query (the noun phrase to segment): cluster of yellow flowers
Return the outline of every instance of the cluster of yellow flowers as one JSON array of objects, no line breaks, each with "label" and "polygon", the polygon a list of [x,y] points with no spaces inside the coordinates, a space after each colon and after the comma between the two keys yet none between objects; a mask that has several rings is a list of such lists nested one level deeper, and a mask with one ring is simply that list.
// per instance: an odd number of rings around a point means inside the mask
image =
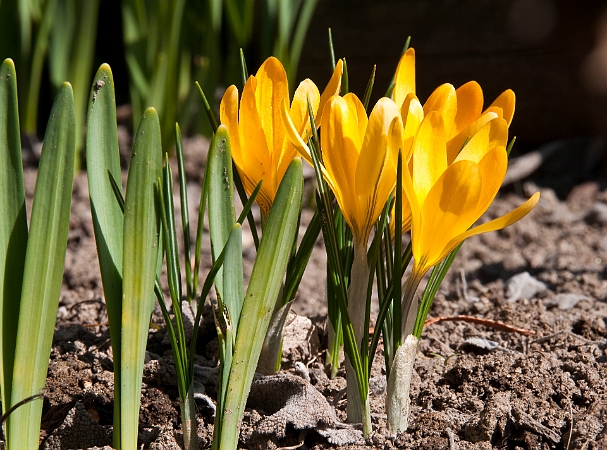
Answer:
[{"label": "cluster of yellow flowers", "polygon": [[411,230],[414,271],[420,277],[465,239],[473,235],[503,228],[524,217],[539,202],[539,192],[511,213],[474,228],[470,228],[488,208],[495,197],[506,173],[508,158],[506,150],[508,131],[515,110],[515,96],[511,90],[505,91],[483,112],[483,92],[478,83],[471,81],[456,89],[450,83],[439,86],[422,105],[415,92],[415,52],[411,47],[403,55],[397,67],[392,98],[380,98],[367,118],[363,104],[355,94],[339,95],[342,65],[340,60],[322,96],[314,83],[307,78],[300,84],[289,107],[288,83],[285,70],[276,58],[266,60],[255,76],[249,77],[243,91],[239,109],[237,88],[229,87],[221,102],[221,123],[228,125],[235,163],[248,193],[263,179],[262,189],[257,198],[264,217],[268,213],[280,182],[290,162],[298,153],[308,161],[313,161],[306,140],[311,131],[307,103],[311,103],[320,132],[324,177],[332,190],[357,243],[365,248],[371,231],[396,184],[398,152],[401,151],[403,164],[409,170],[403,170],[403,231]]}]

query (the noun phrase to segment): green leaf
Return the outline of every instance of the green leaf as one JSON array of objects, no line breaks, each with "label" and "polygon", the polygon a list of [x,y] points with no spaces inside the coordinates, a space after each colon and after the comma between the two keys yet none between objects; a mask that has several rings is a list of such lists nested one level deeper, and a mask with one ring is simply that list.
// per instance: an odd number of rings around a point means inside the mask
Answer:
[{"label": "green leaf", "polygon": [[[33,203],[30,232],[26,255],[15,355],[14,373],[11,400],[13,404],[37,393],[44,388],[62,280],[68,234],[75,151],[75,125],[73,93],[70,83],[64,83],[59,90],[52,109],[44,141]],[[7,436],[12,449],[38,449],[39,432],[42,409],[42,400],[35,400],[17,409],[9,418],[7,426]]]},{"label": "green leaf", "polygon": [[134,449],[137,445],[139,410],[143,367],[150,319],[154,304],[153,290],[157,267],[159,216],[156,210],[155,191],[158,179],[161,175],[161,147],[160,126],[156,110],[150,107],[144,114],[136,135],[130,164],[125,203],[124,223],[122,320],[121,383],[121,412],[123,420],[121,426],[121,447],[127,449]]},{"label": "green leaf", "polygon": [[7,58],[0,68],[0,210],[2,214],[0,218],[0,341],[2,345],[0,352],[0,393],[2,400],[3,413],[11,406],[10,387],[12,383],[14,356],[17,334],[17,327],[28,233],[27,228],[26,208],[21,157],[21,149],[18,110],[16,75],[13,61]]},{"label": "green leaf", "polygon": [[289,258],[301,207],[303,187],[302,162],[298,157],[290,165],[280,185],[272,208],[266,223],[244,302],[241,317],[246,319],[239,322],[239,329],[236,340],[224,412],[231,412],[224,415],[219,447],[223,450],[235,450],[238,442],[238,430],[263,342],[276,302]]},{"label": "green leaf", "polygon": [[[213,259],[214,261],[225,247],[236,220],[234,205],[232,161],[228,130],[225,125],[220,125],[211,143],[207,160],[208,167],[209,187],[208,195],[209,207],[208,215],[209,219],[209,229]],[[222,299],[224,298],[223,267],[216,274],[215,282],[218,294]]]},{"label": "green leaf", "polygon": [[[110,330],[110,335],[114,359],[115,400],[114,417],[114,446],[119,449],[120,409],[120,398],[122,302],[123,212],[113,190],[112,179],[121,180],[120,158],[117,133],[116,110],[113,75],[108,64],[102,64],[94,78],[89,98],[86,146],[86,163],[93,225]],[[116,184],[121,199],[122,187]]]},{"label": "green leaf", "polygon": [[225,252],[223,268],[223,295],[222,300],[229,312],[229,317],[234,336],[236,336],[244,298],[242,251],[242,230],[240,224],[234,225],[225,248]]}]

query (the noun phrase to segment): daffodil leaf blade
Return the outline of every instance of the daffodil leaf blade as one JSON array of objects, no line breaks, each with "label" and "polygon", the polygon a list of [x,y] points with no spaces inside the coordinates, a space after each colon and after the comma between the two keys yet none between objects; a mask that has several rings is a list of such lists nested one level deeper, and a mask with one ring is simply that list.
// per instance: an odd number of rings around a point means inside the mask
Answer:
[{"label": "daffodil leaf blade", "polygon": [[156,198],[159,187],[157,183],[161,175],[161,148],[160,125],[156,109],[148,108],[141,119],[135,139],[130,163],[125,202],[123,257],[123,294],[121,358],[121,404],[122,420],[120,441],[122,448],[135,448],[137,444],[138,423],[143,367],[150,318],[154,305],[154,287],[158,263],[160,220],[157,208]]},{"label": "daffodil leaf blade", "polygon": [[20,302],[28,235],[21,149],[16,75],[13,61],[7,58],[0,67],[0,209],[2,213],[0,221],[0,309],[2,316],[0,323],[0,339],[3,343],[3,350],[0,354],[0,393],[2,400],[3,412],[6,412],[11,404],[10,397],[10,387],[12,383],[14,358]]},{"label": "daffodil leaf blade", "polygon": [[[92,217],[105,301],[110,327],[110,334],[114,360],[115,389],[114,396],[116,404],[120,404],[120,364],[122,305],[122,270],[123,224],[124,216],[123,209],[117,198],[123,199],[122,191],[121,178],[120,156],[118,143],[113,73],[107,64],[102,64],[98,70],[93,80],[89,97],[86,142],[86,165]],[[114,409],[114,436],[120,436],[120,407]],[[119,444],[116,438],[115,445]]]},{"label": "daffodil leaf blade", "polygon": [[[44,388],[61,287],[68,235],[76,140],[76,133],[73,92],[70,83],[64,83],[60,88],[55,99],[46,130],[35,190],[30,229],[26,253],[15,352],[14,374],[20,374],[13,378],[11,400],[15,403],[36,394]],[[7,423],[7,435],[13,448],[38,448],[42,401],[35,400],[24,405],[12,413]]]},{"label": "daffodil leaf blade", "polygon": [[[228,241],[231,232],[236,220],[234,205],[232,159],[230,141],[228,129],[224,124],[217,129],[210,146],[207,162],[209,169],[207,173],[209,186],[208,193],[208,204],[209,228],[213,258],[215,261]],[[215,284],[221,298],[224,298],[223,268],[220,268],[215,278]]]},{"label": "daffodil leaf blade", "polygon": [[234,336],[237,336],[238,326],[244,298],[244,293],[242,253],[242,229],[240,224],[234,224],[225,247],[224,263],[223,264],[223,296],[221,299],[228,309]]},{"label": "daffodil leaf blade", "polygon": [[244,302],[241,317],[248,320],[240,320],[238,333],[235,344],[227,395],[224,410],[229,412],[224,417],[220,440],[220,448],[236,448],[238,436],[238,425],[242,416],[259,356],[261,351],[266,331],[273,313],[289,258],[291,249],[295,235],[302,202],[303,184],[302,161],[298,158],[292,161],[279,187],[276,198],[266,223]]}]

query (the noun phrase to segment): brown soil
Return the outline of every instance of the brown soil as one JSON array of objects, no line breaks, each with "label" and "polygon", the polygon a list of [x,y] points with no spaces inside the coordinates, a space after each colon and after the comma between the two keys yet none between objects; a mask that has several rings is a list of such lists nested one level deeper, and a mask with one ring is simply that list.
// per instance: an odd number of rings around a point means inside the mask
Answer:
[{"label": "brown soil", "polygon": [[[377,355],[372,375],[371,404],[374,432],[366,442],[350,438],[351,445],[329,443],[340,441],[326,429],[344,427],[346,400],[340,392],[346,386],[343,369],[335,380],[328,379],[323,367],[326,337],[322,329],[326,315],[324,253],[320,243],[315,250],[293,310],[312,319],[315,326],[292,344],[282,367],[294,374],[306,372],[292,370],[297,361],[306,365],[314,392],[326,397],[305,402],[294,392],[308,392],[309,384],[284,376],[278,381],[288,387],[285,401],[304,411],[308,403],[314,421],[289,416],[289,407],[266,406],[246,411],[241,438],[241,448],[288,448],[537,449],[607,449],[607,271],[607,192],[597,181],[575,186],[565,200],[559,200],[551,189],[542,189],[542,200],[534,212],[511,228],[467,240],[435,301],[429,317],[461,315],[497,320],[535,333],[530,336],[461,321],[440,322],[426,327],[419,347],[412,385],[412,415],[408,432],[393,436],[387,431],[384,408],[383,356]],[[89,206],[85,173],[76,176],[65,273],[47,382],[42,427],[43,449],[100,448],[111,443],[113,366]],[[145,370],[140,419],[140,443],[147,449],[179,449],[180,427],[178,395],[168,339],[158,309],[152,319]],[[198,344],[196,382],[200,448],[211,448],[217,343],[208,306]],[[190,202],[196,206],[205,145],[199,138],[187,145]],[[522,202],[523,197],[512,193],[499,196],[487,218],[506,212]],[[32,197],[35,178],[35,168],[26,169],[27,194]],[[273,380],[256,381],[256,397],[263,398],[264,386]],[[252,242],[244,242],[248,270],[253,252]],[[517,187],[527,196],[537,188],[529,182]],[[302,231],[311,214],[304,212]],[[204,260],[210,261],[207,242]],[[529,275],[508,280],[527,271]]]}]

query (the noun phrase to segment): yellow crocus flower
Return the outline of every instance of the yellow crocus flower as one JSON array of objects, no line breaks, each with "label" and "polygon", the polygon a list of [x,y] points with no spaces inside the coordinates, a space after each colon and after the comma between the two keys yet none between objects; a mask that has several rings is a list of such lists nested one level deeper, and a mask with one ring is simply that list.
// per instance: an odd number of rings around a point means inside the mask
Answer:
[{"label": "yellow crocus flower", "polygon": [[[399,109],[391,99],[384,97],[377,102],[368,118],[363,105],[356,95],[350,93],[342,97],[335,94],[325,105],[320,122],[320,140],[323,165],[321,169],[353,234],[354,254],[348,291],[348,311],[357,344],[362,344],[369,272],[367,260],[367,246],[370,233],[395,185],[397,155],[402,143],[402,122]],[[362,422],[366,434],[370,429],[370,417],[368,395],[364,405],[357,389],[356,376],[347,358],[346,367],[348,383],[348,422]],[[310,150],[288,114],[287,106],[283,104],[283,116],[291,140],[306,159],[311,162]]]},{"label": "yellow crocus flower", "polygon": [[488,208],[497,194],[506,173],[508,158],[503,144],[507,138],[507,127],[504,119],[498,118],[487,122],[468,142],[450,164],[448,160],[446,133],[442,115],[437,112],[432,112],[423,119],[413,144],[412,157],[412,174],[404,170],[404,188],[410,203],[412,214],[411,238],[414,261],[414,277],[419,278],[440,261],[466,238],[478,234],[501,229],[517,221],[530,212],[539,200],[539,193],[534,194],[527,202],[508,214],[474,228],[470,228]]},{"label": "yellow crocus flower", "polygon": [[[447,160],[449,164],[453,162],[462,148],[463,144],[491,121],[501,119],[490,128],[503,140],[496,139],[492,142],[497,145],[507,146],[507,130],[513,118],[515,106],[515,96],[513,90],[506,90],[483,112],[483,93],[479,84],[473,80],[455,89],[451,84],[445,83],[434,90],[423,106],[416,96],[415,83],[415,51],[410,47],[402,56],[396,69],[392,98],[400,108],[404,127],[403,140],[403,154],[411,154],[411,146],[424,117],[434,111],[442,115],[444,132],[447,143]],[[403,195],[403,232],[409,231],[411,224],[411,208],[406,197]],[[411,164],[407,165],[404,158],[402,164],[412,170]],[[391,227],[395,227],[392,220]]]},{"label": "yellow crocus flower", "polygon": [[[226,90],[220,105],[220,122],[228,126],[233,158],[246,192],[250,195],[262,179],[263,183],[256,200],[260,207],[263,217],[267,217],[280,183],[291,161],[298,152],[286,137],[286,131],[281,115],[282,103],[289,103],[289,92],[287,76],[283,66],[276,57],[270,57],[262,65],[254,76],[250,76],[245,85],[239,105],[237,88],[233,85]],[[299,84],[289,110],[289,115],[299,133],[305,136],[310,128],[308,112],[308,99],[311,103],[314,112],[321,111],[328,98],[340,91],[342,64],[340,60],[329,83],[321,96],[317,87],[311,80],[307,79]]]},{"label": "yellow crocus flower", "polygon": [[[363,104],[355,94],[349,93],[343,97],[336,95],[330,98],[324,108],[320,122],[322,158],[324,164],[322,168],[325,179],[332,190],[348,224],[352,230],[355,242],[365,248],[372,228],[395,185],[397,153],[402,144],[402,122],[398,109],[393,101],[384,97],[378,101],[368,119]],[[305,159],[311,162],[310,151],[285,107],[283,107],[283,118],[288,125],[289,137]]]}]

